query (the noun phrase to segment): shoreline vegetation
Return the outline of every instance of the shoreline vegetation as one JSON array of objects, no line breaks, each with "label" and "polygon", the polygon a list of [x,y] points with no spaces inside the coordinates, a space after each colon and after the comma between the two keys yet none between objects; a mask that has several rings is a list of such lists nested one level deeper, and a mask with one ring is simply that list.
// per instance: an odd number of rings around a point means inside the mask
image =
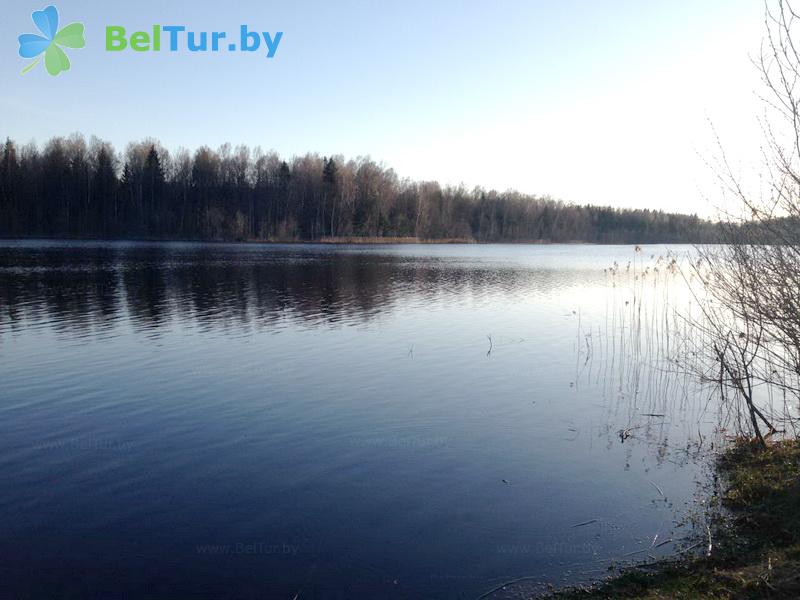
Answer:
[{"label": "shoreline vegetation", "polygon": [[594,600],[620,598],[648,600],[703,598],[723,599],[742,598],[800,598],[800,452],[800,442],[793,440],[773,442],[764,449],[756,439],[739,438],[716,457],[715,472],[721,482],[719,493],[713,492],[708,503],[713,515],[705,535],[700,535],[695,546],[697,554],[691,557],[665,559],[627,569],[591,586],[577,586],[539,596],[552,600]]},{"label": "shoreline vegetation", "polygon": [[[706,448],[711,473],[696,509],[688,516],[695,527],[676,554],[646,563],[622,567],[613,562],[608,576],[587,585],[575,585],[527,597],[554,600],[592,600],[626,598],[642,600],[800,598],[800,437],[798,433],[797,403],[800,398],[798,347],[800,320],[797,299],[799,275],[797,220],[760,218],[752,228],[728,228],[727,246],[700,250],[697,258],[677,263],[674,257],[666,257],[667,269],[655,269],[635,259],[625,268],[614,265],[610,284],[620,292],[618,303],[625,302],[613,329],[625,332],[620,341],[633,350],[632,363],[644,369],[663,369],[699,382],[719,404],[717,432],[732,432]],[[647,292],[658,297],[662,282],[677,279],[685,281],[696,305],[696,312],[668,303],[656,311],[658,321],[676,324],[655,331],[656,336],[669,341],[673,350],[643,359],[637,349],[650,346],[646,337],[642,342],[639,331],[654,334],[639,317]],[[780,236],[782,244],[763,243]],[[612,305],[613,314],[621,307]]]},{"label": "shoreline vegetation", "polygon": [[19,236],[15,237],[0,237],[0,241],[40,241],[99,242],[185,243],[231,244],[294,245],[400,245],[481,245],[485,244],[545,246],[550,245],[616,245],[635,246],[635,243],[610,243],[576,240],[557,242],[546,240],[482,241],[465,238],[443,238],[437,239],[389,236],[379,237],[357,236],[326,237],[315,239],[252,239],[218,240],[184,238],[102,237],[60,237]]},{"label": "shoreline vegetation", "polygon": [[710,497],[702,504],[705,514],[691,547],[695,552],[631,568],[589,587],[575,587],[550,593],[546,598],[562,600],[710,598],[715,599],[800,598],[800,121],[797,114],[800,103],[800,54],[795,43],[800,13],[793,0],[765,0],[764,37],[759,53],[753,60],[763,87],[758,94],[765,110],[762,118],[764,165],[757,190],[750,190],[729,161],[720,140],[714,167],[723,192],[738,204],[741,217],[720,224],[722,244],[714,248],[700,248],[692,263],[683,267],[670,263],[688,284],[696,311],[675,315],[676,331],[684,329],[687,333],[670,340],[666,355],[673,371],[691,376],[714,390],[723,429],[735,437],[721,446],[714,458]]},{"label": "shoreline vegetation", "polygon": [[226,143],[215,150],[204,146],[192,152],[182,148],[172,153],[152,138],[130,144],[120,153],[108,142],[75,134],[69,137],[54,137],[40,147],[33,143],[20,145],[8,138],[0,146],[0,238],[79,239],[130,239],[219,241],[337,241],[387,243],[391,240],[490,242],[601,243],[605,244],[706,243],[719,239],[719,225],[699,217],[650,209],[627,209],[569,203],[549,197],[460,186],[443,186],[434,181],[415,181],[397,176],[394,170],[367,157],[349,158],[308,154],[285,160],[275,153]]}]

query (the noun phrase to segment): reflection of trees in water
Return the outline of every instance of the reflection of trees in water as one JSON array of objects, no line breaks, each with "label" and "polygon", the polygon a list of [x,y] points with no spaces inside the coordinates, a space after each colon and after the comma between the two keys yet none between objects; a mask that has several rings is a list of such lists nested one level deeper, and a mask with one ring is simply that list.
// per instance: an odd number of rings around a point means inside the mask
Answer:
[{"label": "reflection of trees in water", "polygon": [[396,308],[400,302],[423,306],[438,302],[517,300],[523,294],[541,294],[586,283],[586,273],[553,269],[535,269],[498,263],[483,263],[441,257],[299,249],[267,249],[244,246],[120,245],[73,245],[62,249],[54,246],[0,249],[0,323],[6,329],[30,324],[45,325],[59,331],[100,332],[128,320],[136,329],[157,330],[173,322],[205,328],[268,327],[285,320],[310,326],[365,323]]}]

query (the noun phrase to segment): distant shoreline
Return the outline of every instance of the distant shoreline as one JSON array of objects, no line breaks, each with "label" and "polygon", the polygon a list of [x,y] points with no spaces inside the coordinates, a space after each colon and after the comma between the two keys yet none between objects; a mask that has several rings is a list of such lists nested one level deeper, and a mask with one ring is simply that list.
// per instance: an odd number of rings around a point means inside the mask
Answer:
[{"label": "distant shoreline", "polygon": [[558,245],[623,246],[650,245],[693,245],[698,244],[709,245],[711,242],[689,241],[650,241],[628,242],[598,242],[579,240],[557,242],[546,240],[481,241],[463,238],[421,239],[410,237],[374,237],[370,236],[332,237],[304,240],[296,239],[240,240],[175,238],[165,238],[67,237],[45,237],[34,236],[30,237],[0,237],[0,242],[14,241],[47,242],[130,242],[153,243],[190,243],[260,245],[361,245],[365,246],[380,245],[529,245],[539,246]]},{"label": "distant shoreline", "polygon": [[691,214],[667,212],[659,208],[627,208],[567,202],[547,196],[448,185],[399,177],[393,169],[367,158],[348,160],[341,156],[326,157],[311,153],[286,161],[274,152],[265,155],[240,147],[223,146],[217,152],[204,145],[192,153],[181,151],[171,154],[154,139],[128,144],[124,152],[117,152],[110,143],[76,134],[68,138],[54,137],[42,145],[19,146],[9,138],[0,147],[0,236],[19,237],[113,238],[182,239],[293,242],[306,240],[321,243],[458,243],[508,241],[527,243],[589,241],[593,243],[645,243],[649,240],[712,241],[720,238],[719,223]]}]

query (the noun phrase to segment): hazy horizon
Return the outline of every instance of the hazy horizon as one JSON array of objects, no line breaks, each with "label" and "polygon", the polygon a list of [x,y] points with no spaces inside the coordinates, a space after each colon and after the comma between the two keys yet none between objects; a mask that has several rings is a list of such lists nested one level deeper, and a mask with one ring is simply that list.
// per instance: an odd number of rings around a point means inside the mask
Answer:
[{"label": "hazy horizon", "polygon": [[[716,188],[706,161],[713,152],[712,120],[732,156],[747,170],[757,160],[758,110],[754,94],[758,81],[748,55],[758,51],[763,18],[761,2],[711,0],[700,7],[688,2],[594,4],[576,0],[560,4],[505,2],[498,6],[408,3],[373,6],[363,3],[273,5],[245,2],[221,9],[208,2],[110,6],[84,0],[57,5],[63,24],[78,20],[86,25],[87,48],[70,51],[72,70],[52,79],[41,69],[20,77],[25,61],[17,55],[17,35],[35,31],[30,15],[50,2],[18,2],[0,25],[4,45],[0,57],[4,91],[0,100],[5,117],[0,133],[21,143],[79,132],[100,137],[122,151],[127,142],[154,137],[170,150],[231,143],[273,149],[285,158],[309,152],[351,158],[367,156],[394,169],[401,177],[558,198],[570,203],[660,210],[713,217]],[[275,57],[221,53],[108,53],[102,49],[105,25],[147,30],[154,24],[182,24],[199,31],[234,30],[240,25],[285,33]]]},{"label": "hazy horizon", "polygon": [[173,161],[184,151],[195,157],[197,150],[206,147],[216,153],[226,144],[233,153],[240,146],[246,146],[255,160],[258,152],[268,155],[273,153],[290,166],[295,159],[301,159],[305,156],[314,156],[322,159],[329,158],[347,163],[365,161],[372,161],[384,169],[396,172],[399,181],[420,184],[433,183],[441,186],[443,190],[463,189],[468,192],[479,190],[488,194],[509,195],[519,195],[531,200],[550,200],[577,207],[589,206],[599,208],[611,208],[623,211],[650,210],[689,216],[695,215],[713,221],[713,217],[698,215],[698,211],[682,211],[659,208],[611,205],[591,202],[577,202],[547,194],[535,194],[512,188],[501,189],[491,188],[477,184],[473,186],[467,186],[463,183],[448,183],[437,180],[417,180],[397,172],[391,165],[381,161],[376,161],[372,156],[344,156],[340,154],[325,156],[318,152],[311,151],[290,156],[282,156],[275,148],[253,147],[231,142],[224,142],[219,148],[205,144],[192,148],[181,146],[174,148],[165,147],[157,137],[129,141],[117,147],[106,137],[76,131],[64,136],[56,136],[41,140],[17,140],[7,136],[1,142],[11,141],[16,147],[18,151],[32,144],[40,152],[44,151],[50,142],[57,138],[68,141],[76,136],[82,137],[89,148],[95,141],[102,144],[111,143],[117,159],[116,172],[119,177],[123,174],[127,150],[132,147],[139,149],[143,145],[151,144],[161,152],[166,151],[168,160]]}]

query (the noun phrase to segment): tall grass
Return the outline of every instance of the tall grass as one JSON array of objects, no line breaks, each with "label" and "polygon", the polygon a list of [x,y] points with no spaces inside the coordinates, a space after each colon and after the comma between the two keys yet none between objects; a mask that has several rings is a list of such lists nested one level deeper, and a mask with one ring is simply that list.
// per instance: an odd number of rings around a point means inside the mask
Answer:
[{"label": "tall grass", "polygon": [[[759,353],[749,340],[753,336],[715,296],[713,287],[719,266],[706,260],[699,251],[677,254],[646,255],[638,245],[627,264],[614,263],[605,269],[605,319],[600,322],[591,322],[583,315],[579,322],[576,344],[580,358],[578,377],[600,386],[609,400],[608,410],[623,417],[624,427],[619,433],[623,440],[660,423],[681,423],[698,444],[703,444],[710,425],[715,433],[732,437],[797,437],[800,424],[798,405],[789,390],[798,383],[785,361],[775,360],[777,350]],[[735,338],[726,350],[728,356],[720,357],[725,338]],[[730,363],[734,347],[739,354],[738,363]]]}]

